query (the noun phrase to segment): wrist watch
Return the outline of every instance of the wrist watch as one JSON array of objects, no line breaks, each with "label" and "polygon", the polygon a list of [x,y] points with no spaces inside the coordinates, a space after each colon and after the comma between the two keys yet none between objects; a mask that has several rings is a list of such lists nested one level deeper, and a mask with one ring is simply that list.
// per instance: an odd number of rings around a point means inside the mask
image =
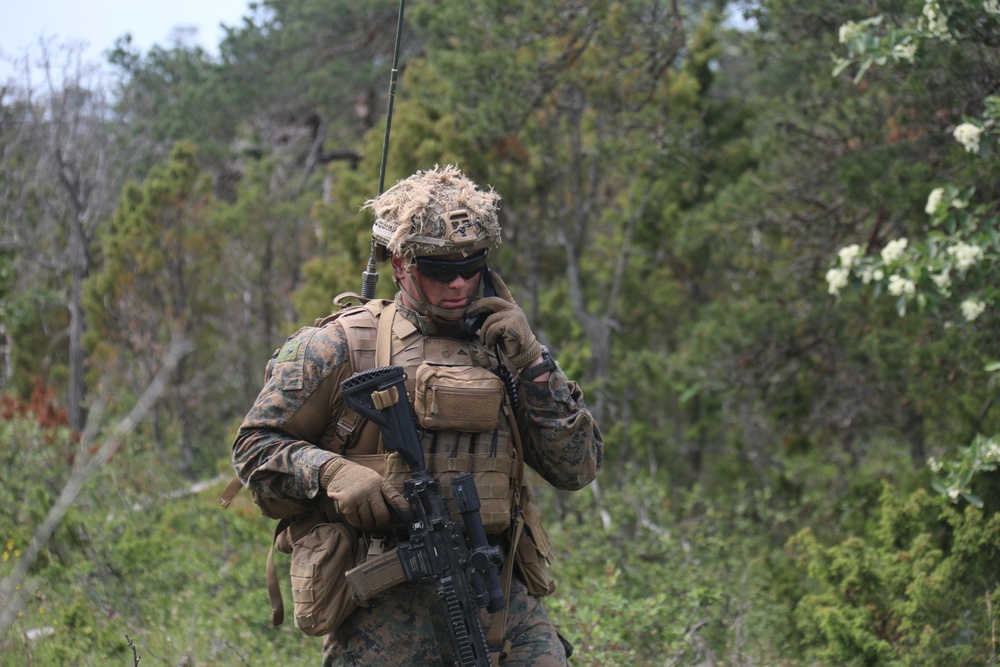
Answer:
[{"label": "wrist watch", "polygon": [[521,370],[519,376],[522,381],[533,381],[545,373],[557,370],[556,362],[552,358],[547,348],[542,347],[541,354],[543,361],[538,365],[525,368]]}]

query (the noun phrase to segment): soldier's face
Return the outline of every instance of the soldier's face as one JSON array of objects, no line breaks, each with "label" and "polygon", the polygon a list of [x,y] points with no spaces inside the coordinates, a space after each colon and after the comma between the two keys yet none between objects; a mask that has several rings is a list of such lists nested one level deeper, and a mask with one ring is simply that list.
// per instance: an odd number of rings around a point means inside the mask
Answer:
[{"label": "soldier's face", "polygon": [[[471,303],[479,288],[483,260],[477,267],[474,259],[460,254],[454,254],[435,257],[433,262],[425,262],[425,269],[429,275],[421,274],[419,262],[407,270],[407,262],[403,257],[391,256],[395,276],[402,291],[405,305],[419,311],[419,303],[412,302],[422,294],[429,305],[450,310],[465,308]],[[447,264],[454,261],[452,267]]]}]

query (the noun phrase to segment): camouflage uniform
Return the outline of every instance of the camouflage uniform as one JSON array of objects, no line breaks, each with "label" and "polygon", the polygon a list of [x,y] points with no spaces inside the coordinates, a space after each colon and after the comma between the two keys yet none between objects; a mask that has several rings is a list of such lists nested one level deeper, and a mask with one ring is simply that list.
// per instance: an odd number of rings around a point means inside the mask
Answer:
[{"label": "camouflage uniform", "polygon": [[[265,497],[306,499],[322,494],[318,476],[321,466],[337,453],[334,428],[343,409],[339,383],[355,372],[342,326],[335,322],[322,328],[307,327],[292,336],[270,362],[270,378],[242,425],[233,449],[233,461],[243,483]],[[387,664],[414,665],[450,664],[451,647],[442,631],[440,607],[430,584],[405,584],[383,594],[368,606],[359,609],[336,631],[327,638],[325,650],[328,664],[361,665]],[[593,480],[600,465],[604,444],[577,385],[557,370],[546,384],[524,383],[526,401],[524,439],[528,464],[558,489],[577,490]],[[544,665],[566,664],[564,649],[537,598],[528,595],[523,584],[515,578],[511,586],[506,636],[514,648],[503,664]],[[433,326],[425,319],[401,307],[399,311],[424,327]]]},{"label": "camouflage uniform", "polygon": [[[338,426],[345,409],[339,385],[357,370],[343,325],[335,319],[320,326],[304,328],[289,338],[268,364],[268,380],[240,428],[232,453],[234,466],[241,481],[261,498],[306,500],[326,497],[320,473],[335,458],[356,454],[357,440],[372,442],[363,432],[376,426],[368,423],[356,435],[346,439]],[[325,638],[324,665],[416,665],[453,664],[454,660],[438,599],[431,584],[416,581],[391,588],[352,613],[340,626]],[[517,415],[517,428],[523,444],[524,462],[557,488],[570,491],[582,488],[595,479],[603,453],[603,440],[577,384],[556,368],[546,382],[520,382],[522,403]],[[566,665],[567,659],[563,644],[537,598],[530,595],[515,568],[509,592],[505,637],[512,647],[504,665]],[[405,318],[421,336],[441,336],[434,319],[407,308],[397,292],[395,318]]]},{"label": "camouflage uniform", "polygon": [[[336,426],[344,407],[339,384],[355,372],[346,338],[340,325],[334,322],[322,328],[307,327],[294,334],[269,362],[270,378],[243,422],[233,448],[233,460],[237,473],[246,486],[264,497],[309,499],[323,493],[319,480],[321,466],[332,458],[332,453],[345,454],[336,444]],[[546,384],[522,383],[526,400],[523,431],[526,463],[555,487],[564,490],[579,490],[595,479],[603,453],[603,439],[577,384],[557,369]],[[400,313],[418,325],[425,334],[432,333],[433,322],[400,306]]]},{"label": "camouflage uniform", "polygon": [[[358,609],[343,625],[325,639],[324,667],[356,667],[376,665],[396,665],[400,667],[424,667],[430,665],[451,665],[456,662],[444,625],[444,618],[432,586],[417,583],[401,585],[377,598],[371,606]],[[503,667],[559,667],[568,664],[562,640],[550,622],[538,598],[530,596],[522,583],[516,577],[512,580],[508,603],[509,612],[505,635],[512,645],[511,653],[502,662]]]}]

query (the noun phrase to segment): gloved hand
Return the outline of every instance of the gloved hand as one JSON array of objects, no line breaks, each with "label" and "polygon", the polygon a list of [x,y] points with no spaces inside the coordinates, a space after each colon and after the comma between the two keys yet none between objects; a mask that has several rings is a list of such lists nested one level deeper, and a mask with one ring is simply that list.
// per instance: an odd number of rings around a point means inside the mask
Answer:
[{"label": "gloved hand", "polygon": [[487,312],[491,313],[484,322],[479,332],[480,339],[489,347],[493,347],[498,341],[503,345],[504,351],[513,364],[519,368],[525,367],[537,358],[541,352],[541,346],[531,330],[523,310],[515,303],[509,290],[496,273],[491,273],[490,278],[498,296],[486,297],[477,300],[468,311],[468,315],[473,316]]},{"label": "gloved hand", "polygon": [[411,514],[408,505],[402,495],[392,487],[390,483],[375,471],[341,457],[332,460],[322,473],[320,482],[329,497],[336,502],[338,511],[350,525],[360,529],[375,530],[384,530],[389,528],[391,524],[390,508],[396,511],[401,517],[409,518]]}]

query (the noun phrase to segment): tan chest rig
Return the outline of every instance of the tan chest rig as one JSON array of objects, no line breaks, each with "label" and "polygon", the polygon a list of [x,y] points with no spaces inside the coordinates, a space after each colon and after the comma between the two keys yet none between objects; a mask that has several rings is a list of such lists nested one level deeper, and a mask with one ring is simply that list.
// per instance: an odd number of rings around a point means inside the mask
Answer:
[{"label": "tan chest rig", "polygon": [[[370,302],[365,306],[339,313],[337,319],[346,333],[355,372],[386,365],[402,366],[406,375],[405,383],[413,414],[417,422],[427,470],[440,480],[446,499],[451,499],[450,478],[459,473],[472,473],[481,501],[481,516],[487,533],[498,534],[509,527],[520,483],[521,468],[515,442],[516,432],[511,426],[513,416],[503,383],[493,369],[499,361],[480,342],[423,336],[412,322],[396,315],[394,303]],[[404,481],[412,477],[408,467],[398,454],[386,452],[378,427],[362,421],[359,415],[345,408],[338,421],[338,435],[334,438],[344,447],[338,453],[381,474],[402,493]]]},{"label": "tan chest rig", "polygon": [[[362,306],[344,306],[341,295],[334,301],[342,309],[315,324],[321,327],[336,319],[345,330],[355,372],[392,364],[405,369],[407,394],[419,426],[427,470],[438,478],[450,504],[450,478],[461,472],[472,473],[481,502],[480,514],[487,534],[507,533],[509,564],[502,570],[504,590],[508,593],[512,571],[519,571],[531,596],[551,595],[556,585],[547,572],[552,550],[539,513],[523,481],[523,451],[509,397],[493,369],[499,362],[481,343],[423,336],[412,322],[396,315],[394,302],[373,300]],[[294,597],[308,593],[304,604],[296,598],[296,625],[307,635],[327,634],[359,606],[384,589],[402,582],[398,559],[390,550],[378,555],[370,549],[366,559],[351,544],[353,530],[344,523],[331,523],[325,496],[305,518],[265,511],[265,515],[279,518],[267,564],[267,585],[274,627],[283,623],[284,608],[274,560],[274,549],[293,554],[290,569]],[[329,449],[382,474],[402,493],[404,482],[411,477],[408,467],[397,454],[386,452],[378,427],[343,407]],[[510,646],[503,638],[507,609],[491,615],[487,637],[491,646],[503,646],[491,654],[494,666]],[[223,493],[220,502],[226,508],[243,485],[236,476]],[[332,566],[336,573],[319,594],[312,588]],[[307,552],[304,563],[297,563],[296,551],[308,551],[325,564],[322,568]],[[303,507],[298,501],[287,501],[281,509]],[[264,499],[254,498],[264,511]],[[311,616],[320,609],[323,618]]]}]

